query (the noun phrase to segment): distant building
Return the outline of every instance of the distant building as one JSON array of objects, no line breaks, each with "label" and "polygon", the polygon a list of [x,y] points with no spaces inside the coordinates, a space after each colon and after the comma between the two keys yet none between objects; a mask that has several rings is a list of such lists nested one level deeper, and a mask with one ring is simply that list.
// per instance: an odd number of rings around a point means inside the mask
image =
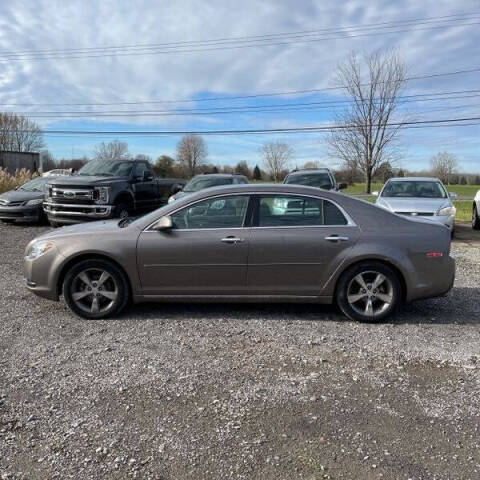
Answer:
[{"label": "distant building", "polygon": [[17,170],[24,168],[32,172],[37,171],[40,167],[40,157],[39,153],[28,152],[0,151],[0,167],[7,170],[9,173],[13,174]]}]

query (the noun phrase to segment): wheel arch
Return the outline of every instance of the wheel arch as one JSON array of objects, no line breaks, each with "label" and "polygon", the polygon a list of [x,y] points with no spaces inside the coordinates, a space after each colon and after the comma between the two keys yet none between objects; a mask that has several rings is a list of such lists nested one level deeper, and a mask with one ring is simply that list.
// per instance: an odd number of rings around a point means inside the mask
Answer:
[{"label": "wheel arch", "polygon": [[335,281],[333,293],[333,301],[336,302],[338,285],[342,276],[346,272],[350,269],[360,264],[364,263],[373,262],[382,264],[387,267],[391,269],[396,275],[400,283],[402,290],[402,301],[406,301],[408,297],[408,290],[407,283],[404,272],[393,262],[383,258],[373,256],[369,256],[357,260],[344,266],[338,273],[336,276]]},{"label": "wheel arch", "polygon": [[114,198],[113,203],[115,205],[119,205],[123,203],[127,204],[127,205],[133,209],[134,209],[135,205],[135,201],[133,196],[130,192],[126,191],[122,191]]},{"label": "wheel arch", "polygon": [[82,261],[87,260],[100,260],[107,261],[115,265],[124,275],[128,286],[129,293],[130,297],[133,293],[131,281],[126,271],[123,267],[118,261],[111,257],[107,255],[95,253],[82,253],[82,254],[69,258],[67,262],[62,266],[59,274],[56,281],[56,289],[57,299],[63,292],[63,283],[66,275],[70,268],[71,268],[76,264]]}]

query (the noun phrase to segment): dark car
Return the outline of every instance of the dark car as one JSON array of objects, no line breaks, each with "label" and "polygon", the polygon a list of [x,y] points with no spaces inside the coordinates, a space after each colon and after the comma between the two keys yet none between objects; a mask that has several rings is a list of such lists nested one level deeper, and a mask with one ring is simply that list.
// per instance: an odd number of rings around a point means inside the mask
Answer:
[{"label": "dark car", "polygon": [[320,188],[328,190],[337,191],[347,188],[348,184],[344,183],[338,184],[332,171],[327,168],[318,168],[314,169],[310,169],[294,170],[286,176],[283,183],[288,184],[294,184]]},{"label": "dark car", "polygon": [[168,199],[168,203],[171,203],[185,196],[199,191],[208,188],[220,186],[242,184],[248,184],[249,182],[246,176],[238,174],[201,174],[195,176],[186,184],[184,188],[173,195]]},{"label": "dark car", "polygon": [[93,220],[99,220],[109,218],[121,218],[148,212],[165,204],[172,193],[185,184],[185,180],[165,178],[154,178],[150,163],[145,160],[92,160],[79,170],[77,174],[70,176],[58,177],[53,180],[49,179],[47,187],[47,195],[44,204],[45,211],[52,226],[78,223]]},{"label": "dark car", "polygon": [[47,181],[52,180],[52,177],[38,177],[30,181],[15,189],[0,195],[0,220],[5,223],[12,223],[16,221],[27,222],[39,222],[46,219],[42,206],[44,198],[46,185]]},{"label": "dark car", "polygon": [[451,289],[454,279],[454,261],[450,256],[450,232],[445,226],[421,219],[415,220],[390,213],[367,202],[324,190],[294,185],[234,185],[204,190],[181,199],[134,221],[127,219],[91,223],[49,232],[30,242],[25,251],[24,274],[28,290],[40,296],[57,301],[62,294],[68,306],[77,314],[87,318],[102,318],[118,314],[129,302],[164,301],[306,302],[327,303],[336,302],[349,318],[365,321],[379,321],[387,317],[401,302],[444,295]]}]

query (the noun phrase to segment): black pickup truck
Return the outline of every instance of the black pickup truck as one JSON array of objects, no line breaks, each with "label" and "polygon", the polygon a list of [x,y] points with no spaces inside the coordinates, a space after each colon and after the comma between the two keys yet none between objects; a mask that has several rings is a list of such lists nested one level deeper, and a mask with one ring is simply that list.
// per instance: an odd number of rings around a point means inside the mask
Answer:
[{"label": "black pickup truck", "polygon": [[123,218],[131,215],[145,213],[165,204],[170,196],[180,190],[186,182],[180,179],[154,178],[149,162],[142,160],[92,160],[79,170],[77,174],[67,177],[58,177],[48,182],[43,207],[51,225],[55,227],[64,224],[72,224],[86,221],[113,218]]}]

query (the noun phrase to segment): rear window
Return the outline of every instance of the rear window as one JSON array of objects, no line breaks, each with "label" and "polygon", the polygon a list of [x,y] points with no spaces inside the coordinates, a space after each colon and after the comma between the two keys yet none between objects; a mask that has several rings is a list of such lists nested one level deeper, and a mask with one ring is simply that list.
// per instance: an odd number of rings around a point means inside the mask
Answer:
[{"label": "rear window", "polygon": [[325,172],[320,173],[298,174],[291,174],[286,178],[285,183],[288,184],[295,184],[308,186],[330,190],[334,187],[332,180],[329,174]]}]

